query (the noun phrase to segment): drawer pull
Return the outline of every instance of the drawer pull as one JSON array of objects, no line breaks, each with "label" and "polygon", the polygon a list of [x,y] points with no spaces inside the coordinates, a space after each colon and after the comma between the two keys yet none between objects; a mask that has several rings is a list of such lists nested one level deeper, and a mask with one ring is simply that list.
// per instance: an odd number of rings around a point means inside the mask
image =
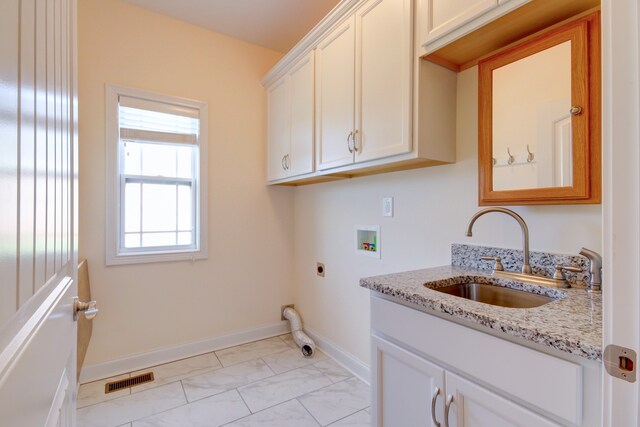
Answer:
[{"label": "drawer pull", "polygon": [[452,394],[449,394],[447,397],[445,402],[444,427],[449,427],[449,414],[451,406],[453,402],[454,398]]},{"label": "drawer pull", "polygon": [[434,427],[440,427],[441,424],[436,420],[436,414],[435,416],[436,406],[436,402],[438,397],[440,393],[440,388],[436,386],[434,390],[433,395],[431,401],[431,416],[433,423]]},{"label": "drawer pull", "polygon": [[352,142],[353,140],[353,148],[354,152],[358,152],[357,138],[358,134],[358,130],[355,130],[353,133]]}]

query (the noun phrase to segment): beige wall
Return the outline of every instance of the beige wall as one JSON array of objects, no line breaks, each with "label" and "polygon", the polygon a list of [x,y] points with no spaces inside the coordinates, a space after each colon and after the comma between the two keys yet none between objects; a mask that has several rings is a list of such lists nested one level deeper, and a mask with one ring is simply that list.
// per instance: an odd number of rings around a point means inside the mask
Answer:
[{"label": "beige wall", "polygon": [[[292,193],[290,189],[265,187],[265,95],[259,80],[279,58],[281,54],[135,7],[119,0],[79,0],[79,91],[80,209],[79,240],[80,256],[88,258],[93,296],[98,301],[100,309],[86,363],[93,364],[152,350],[201,340],[279,322],[281,305],[292,301]],[[209,106],[209,259],[204,261],[104,267],[105,171],[104,83],[121,85],[171,95],[206,101]]]},{"label": "beige wall", "polygon": [[[302,314],[306,325],[365,363],[369,364],[369,291],[358,287],[358,278],[379,274],[449,264],[451,242],[521,248],[521,232],[516,222],[506,216],[493,214],[480,218],[474,228],[474,238],[464,237],[468,220],[479,209],[477,203],[477,67],[458,74],[458,89],[457,164],[380,175],[295,188],[295,234],[294,281],[297,287],[296,306]],[[529,223],[531,250],[576,254],[583,245],[601,251],[601,206],[540,206],[536,207],[513,207]],[[381,225],[381,260],[354,254],[354,224]],[[383,196],[394,196],[395,214],[393,218],[382,217],[382,200]],[[321,278],[315,275],[315,261],[325,262],[327,277]]]}]

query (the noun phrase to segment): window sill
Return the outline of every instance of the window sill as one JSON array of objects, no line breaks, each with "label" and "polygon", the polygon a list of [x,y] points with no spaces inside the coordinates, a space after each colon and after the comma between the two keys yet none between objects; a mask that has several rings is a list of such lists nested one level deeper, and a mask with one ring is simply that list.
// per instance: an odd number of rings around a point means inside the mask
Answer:
[{"label": "window sill", "polygon": [[105,262],[107,266],[150,263],[180,261],[191,261],[207,259],[208,258],[208,254],[206,250],[199,250],[174,251],[170,252],[152,252],[141,254],[137,253],[113,255],[107,255]]}]

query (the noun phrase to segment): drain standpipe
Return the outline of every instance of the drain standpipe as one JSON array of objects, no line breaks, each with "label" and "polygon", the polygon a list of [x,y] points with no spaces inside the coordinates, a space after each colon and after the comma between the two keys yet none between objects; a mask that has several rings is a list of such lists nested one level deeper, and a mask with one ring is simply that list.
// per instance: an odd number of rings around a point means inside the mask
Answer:
[{"label": "drain standpipe", "polygon": [[303,332],[302,327],[302,321],[300,316],[296,310],[291,307],[285,307],[282,312],[283,317],[290,321],[292,337],[295,343],[299,346],[304,357],[309,358],[313,357],[315,350],[315,343],[308,335]]}]

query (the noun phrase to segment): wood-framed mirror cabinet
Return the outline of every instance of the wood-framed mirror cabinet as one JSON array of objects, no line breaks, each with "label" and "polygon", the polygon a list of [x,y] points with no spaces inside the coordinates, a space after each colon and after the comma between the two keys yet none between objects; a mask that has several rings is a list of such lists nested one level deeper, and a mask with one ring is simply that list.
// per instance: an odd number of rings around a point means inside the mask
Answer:
[{"label": "wood-framed mirror cabinet", "polygon": [[600,12],[594,11],[568,20],[520,40],[478,61],[479,87],[479,205],[597,204],[601,202],[601,103]]}]

